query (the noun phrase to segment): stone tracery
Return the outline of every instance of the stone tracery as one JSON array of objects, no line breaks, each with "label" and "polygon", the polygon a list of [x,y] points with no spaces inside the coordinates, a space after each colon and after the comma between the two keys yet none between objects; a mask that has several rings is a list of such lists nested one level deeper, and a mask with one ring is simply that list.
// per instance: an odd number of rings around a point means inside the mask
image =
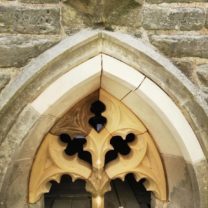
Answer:
[{"label": "stone tracery", "polygon": [[[138,181],[143,178],[148,179],[145,185],[146,189],[152,191],[159,200],[167,200],[167,195],[165,175],[159,154],[150,135],[145,127],[135,115],[119,101],[101,89],[100,91],[92,94],[71,108],[68,113],[60,119],[46,136],[43,141],[38,151],[32,167],[29,188],[29,202],[33,203],[39,200],[42,194],[48,192],[50,188],[48,181],[54,180],[59,182],[62,175],[67,174],[71,176],[73,180],[80,178],[86,180],[86,190],[92,194],[92,207],[100,208],[104,207],[104,194],[110,190],[110,180],[117,178],[124,179],[125,175],[132,172]],[[66,146],[59,138],[60,133],[67,133],[72,138],[81,135],[85,136],[87,140],[84,150],[90,152],[92,159],[92,166],[75,155],[69,156],[64,153]],[[134,141],[130,142],[129,146],[131,150],[129,154],[125,155],[119,155],[116,159],[105,165],[105,156],[108,151],[112,149],[110,142],[111,138],[118,135],[125,139],[131,132],[135,137]],[[101,115],[107,119],[106,124],[99,132],[92,128],[88,122],[93,115],[90,109],[91,104],[98,99],[105,104],[106,109]]]}]

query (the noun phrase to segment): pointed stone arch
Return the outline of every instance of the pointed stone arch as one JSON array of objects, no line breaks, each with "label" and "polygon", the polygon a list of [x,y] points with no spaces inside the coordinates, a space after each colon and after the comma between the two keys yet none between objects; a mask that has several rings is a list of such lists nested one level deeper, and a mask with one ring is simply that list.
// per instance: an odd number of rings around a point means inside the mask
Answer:
[{"label": "pointed stone arch", "polygon": [[[0,101],[1,111],[1,129],[2,133],[1,146],[1,155],[6,149],[6,154],[2,155],[3,163],[0,168],[2,173],[1,183],[1,187],[8,187],[8,181],[14,177],[13,168],[20,161],[26,159],[27,166],[27,178],[36,151],[43,137],[49,130],[60,116],[68,109],[81,99],[86,96],[93,90],[102,87],[110,93],[116,96],[135,113],[145,124],[155,139],[160,151],[166,150],[179,153],[188,164],[191,177],[192,185],[197,190],[194,194],[196,201],[195,207],[206,207],[207,203],[206,192],[205,188],[207,184],[203,182],[202,176],[206,178],[206,172],[207,164],[206,160],[207,152],[207,109],[206,104],[202,101],[191,83],[178,71],[176,67],[152,48],[146,45],[141,41],[126,35],[101,31],[84,31],[67,38],[41,55],[24,68],[23,72],[12,85],[5,90]],[[1,194],[3,204],[5,199],[15,197],[15,193],[7,194],[9,189],[2,189]],[[27,192],[25,186],[24,194],[18,202],[20,207],[27,201]],[[53,90],[58,88],[60,90],[57,97],[51,96],[55,94]],[[80,72],[84,72],[86,68],[89,71],[82,77]],[[160,139],[166,135],[168,142]],[[146,114],[148,113],[154,115],[155,120]],[[162,133],[156,131],[159,127],[163,129]],[[118,73],[117,68],[122,69],[122,73]],[[11,202],[10,207],[15,207]],[[69,79],[71,83],[67,86]],[[27,147],[31,152],[26,151]],[[130,80],[129,77],[136,78]],[[125,70],[127,74],[123,73]],[[9,164],[9,166],[2,165]],[[157,123],[156,127],[153,126]]]}]

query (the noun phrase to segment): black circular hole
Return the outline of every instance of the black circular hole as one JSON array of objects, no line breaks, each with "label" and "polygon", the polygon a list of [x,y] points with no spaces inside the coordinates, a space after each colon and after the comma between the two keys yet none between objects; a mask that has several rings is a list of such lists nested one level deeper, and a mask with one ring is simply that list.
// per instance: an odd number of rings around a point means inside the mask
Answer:
[{"label": "black circular hole", "polygon": [[67,134],[62,134],[58,137],[60,138],[62,142],[67,143],[71,141],[71,139],[69,135]]},{"label": "black circular hole", "polygon": [[100,101],[98,100],[99,101],[95,101],[93,104],[92,102],[91,109],[90,108],[91,112],[93,112],[95,114],[99,114],[105,111],[106,109],[105,105]]},{"label": "black circular hole", "polygon": [[126,137],[126,142],[129,143],[134,141],[135,137],[136,136],[132,133],[129,133]]}]

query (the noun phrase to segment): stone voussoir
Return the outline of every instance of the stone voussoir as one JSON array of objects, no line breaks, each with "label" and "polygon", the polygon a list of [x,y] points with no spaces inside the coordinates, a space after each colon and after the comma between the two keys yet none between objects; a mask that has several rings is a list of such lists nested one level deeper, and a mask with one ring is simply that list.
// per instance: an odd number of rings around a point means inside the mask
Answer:
[{"label": "stone voussoir", "polygon": [[50,47],[59,41],[58,37],[54,38],[46,38],[38,37],[18,36],[10,36],[4,37],[0,36],[0,67],[21,67],[25,65],[30,59],[35,57],[37,56]]},{"label": "stone voussoir", "polygon": [[49,8],[45,7],[41,8],[34,8],[23,6],[0,5],[0,33],[7,33],[36,34],[58,34],[60,31],[60,9],[58,8]]},{"label": "stone voussoir", "polygon": [[206,14],[205,9],[201,8],[181,7],[171,7],[171,5],[163,6],[151,5],[153,6],[145,6],[143,12],[143,26],[145,29],[152,30],[181,30],[186,31],[195,30],[199,30],[203,28],[205,24]]},{"label": "stone voussoir", "polygon": [[193,57],[208,58],[208,36],[206,35],[201,35],[197,36],[191,35],[190,36],[186,35],[152,35],[150,38],[152,44],[155,46],[165,54],[170,57],[179,57],[177,58],[184,57]]}]

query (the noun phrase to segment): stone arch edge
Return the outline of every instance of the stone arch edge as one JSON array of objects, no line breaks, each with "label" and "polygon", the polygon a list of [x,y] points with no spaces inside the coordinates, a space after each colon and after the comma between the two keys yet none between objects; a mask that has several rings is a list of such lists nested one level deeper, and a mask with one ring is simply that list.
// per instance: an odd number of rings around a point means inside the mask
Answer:
[{"label": "stone arch edge", "polygon": [[[52,82],[60,76],[68,71],[72,68],[90,58],[95,56],[101,52],[118,59],[138,70],[154,82],[173,99],[176,104],[181,110],[193,129],[197,136],[204,152],[208,159],[208,143],[207,139],[208,125],[208,107],[206,103],[203,99],[203,93],[196,89],[192,83],[166,58],[161,55],[153,48],[144,44],[141,40],[132,37],[128,35],[103,31],[96,31],[84,30],[70,37],[68,37],[32,61],[26,66],[24,67],[23,72],[9,87],[4,90],[0,99],[0,113],[1,117],[0,122],[0,129],[4,138],[8,131],[7,129],[12,126],[13,121],[7,119],[9,112],[13,113],[14,117],[20,113],[24,106],[36,97]],[[0,143],[4,139],[0,138]],[[86,54],[82,52],[86,50]],[[6,124],[8,128],[5,127]]]},{"label": "stone arch edge", "polygon": [[[115,57],[137,69],[155,82],[175,101],[185,114],[186,118],[190,123],[200,140],[199,135],[205,136],[207,132],[203,125],[202,130],[198,130],[201,124],[200,122],[206,122],[207,116],[207,112],[206,105],[200,99],[197,93],[198,93],[185,77],[181,74],[178,71],[169,61],[161,56],[151,48],[147,47],[141,42],[125,35],[99,31],[96,32],[88,31],[88,37],[86,37],[86,30],[72,37],[70,37],[64,40],[59,44],[41,55],[35,60],[25,67],[23,74],[17,79],[15,83],[4,91],[3,98],[0,102],[2,109],[1,114],[3,115],[9,111],[13,114],[16,110],[17,119],[15,123],[12,123],[8,126],[12,126],[11,131],[5,132],[8,141],[4,141],[4,147],[8,148],[8,155],[4,156],[10,161],[12,155],[15,151],[15,147],[10,146],[10,142],[17,142],[14,137],[14,133],[19,133],[20,139],[25,137],[26,134],[22,128],[18,129],[25,120],[22,120],[27,113],[27,128],[29,129],[35,126],[40,118],[35,114],[37,113],[32,114],[29,107],[25,105],[36,97],[52,82],[58,77],[75,66],[96,55],[102,52]],[[25,104],[22,106],[18,106],[18,109],[11,110],[11,106],[15,103],[20,95],[22,99],[29,94],[31,89],[33,92],[32,86],[37,86],[41,81],[40,76],[43,75],[47,76],[48,68],[57,66],[55,65],[62,61],[63,69],[65,70],[57,72],[51,75],[50,80],[46,80],[46,84],[39,89],[36,94],[32,94],[29,100],[27,97]],[[203,118],[198,118],[202,120],[192,120],[190,113],[190,106],[188,104],[192,101],[197,105],[197,109],[200,109],[203,114]],[[68,59],[69,55],[75,57],[79,52],[83,50],[82,46],[88,49],[90,48],[88,55],[84,57],[80,57],[70,65],[65,66],[66,62],[70,62]],[[162,75],[168,76],[163,81],[163,76],[153,73],[151,66],[147,63],[152,63],[156,69],[162,71]],[[75,37],[83,37],[83,42],[79,43],[74,42]],[[173,82],[178,81],[178,83],[172,83],[167,87],[167,79],[173,78]],[[200,176],[202,167],[204,166],[204,162],[196,168]],[[181,85],[183,88],[182,94],[177,95],[178,91],[174,87],[180,88]],[[207,150],[206,145],[203,145],[203,138],[200,142],[206,153]],[[137,53],[137,58],[141,58],[142,62],[133,61],[136,56]],[[59,55],[52,57],[53,51],[54,49]],[[129,56],[121,55],[124,51],[128,51]],[[199,116],[194,110],[196,109],[191,109],[194,116]],[[136,41],[135,44],[139,42],[138,49],[135,48],[134,41]],[[74,45],[66,44],[68,41],[75,44]],[[52,115],[50,122],[54,121]],[[19,132],[11,132],[16,130],[17,128]],[[129,40],[132,45],[127,44]],[[156,62],[157,58],[162,60]],[[57,50],[62,46],[62,50]],[[7,124],[3,118],[1,120]],[[142,68],[141,66],[146,66],[146,68]],[[49,56],[51,59],[46,60]],[[16,83],[18,87],[14,87]],[[186,99],[184,102],[184,94]],[[95,44],[98,47],[94,48]],[[179,84],[180,86],[174,86]]]}]

